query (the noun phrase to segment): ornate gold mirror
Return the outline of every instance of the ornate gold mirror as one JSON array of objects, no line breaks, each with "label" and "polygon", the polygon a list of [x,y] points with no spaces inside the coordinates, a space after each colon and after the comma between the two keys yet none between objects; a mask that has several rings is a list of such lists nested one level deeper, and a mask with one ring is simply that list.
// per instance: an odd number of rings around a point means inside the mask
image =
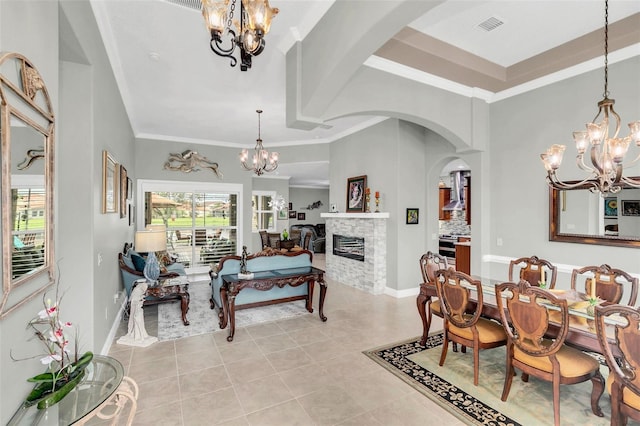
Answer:
[{"label": "ornate gold mirror", "polygon": [[562,191],[549,187],[549,199],[550,241],[556,241],[628,247],[640,247],[640,189],[626,187],[617,193],[603,197],[598,193],[593,193],[587,188],[578,188]]},{"label": "ornate gold mirror", "polygon": [[0,54],[0,134],[2,154],[1,194],[2,220],[2,298],[0,302],[0,317],[6,315],[47,288],[54,281],[53,203],[54,125],[54,116],[46,87],[38,71],[28,59],[17,53]]}]

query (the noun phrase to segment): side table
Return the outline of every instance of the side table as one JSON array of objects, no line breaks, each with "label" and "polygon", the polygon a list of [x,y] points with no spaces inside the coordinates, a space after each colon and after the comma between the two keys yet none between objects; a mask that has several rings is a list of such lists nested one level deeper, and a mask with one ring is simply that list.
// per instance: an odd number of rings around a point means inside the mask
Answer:
[{"label": "side table", "polygon": [[145,294],[156,299],[154,300],[146,299],[145,304],[154,303],[159,303],[172,300],[180,300],[181,304],[182,320],[184,325],[187,326],[190,324],[187,318],[187,313],[189,309],[190,296],[188,290],[189,282],[186,276],[179,276],[177,277],[163,280],[159,280],[158,286],[149,286]]},{"label": "side table", "polygon": [[[45,409],[39,410],[36,405],[20,407],[9,421],[7,426],[24,425],[67,425],[74,424],[83,425],[95,417],[105,420],[111,420],[113,424],[131,425],[137,409],[138,387],[134,380],[124,375],[124,370],[120,362],[113,358],[106,356],[95,355],[86,370],[85,376],[77,386],[57,404]],[[126,421],[119,418],[130,401],[131,405]]]}]

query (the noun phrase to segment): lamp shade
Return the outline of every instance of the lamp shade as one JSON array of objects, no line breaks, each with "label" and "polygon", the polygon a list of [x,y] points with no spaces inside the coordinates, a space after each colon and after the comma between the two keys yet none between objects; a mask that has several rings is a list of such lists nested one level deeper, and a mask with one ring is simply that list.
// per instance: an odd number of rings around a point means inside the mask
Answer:
[{"label": "lamp shade", "polygon": [[166,250],[166,234],[164,231],[148,230],[136,232],[135,237],[135,249],[139,252],[145,253],[155,252],[159,251]]}]

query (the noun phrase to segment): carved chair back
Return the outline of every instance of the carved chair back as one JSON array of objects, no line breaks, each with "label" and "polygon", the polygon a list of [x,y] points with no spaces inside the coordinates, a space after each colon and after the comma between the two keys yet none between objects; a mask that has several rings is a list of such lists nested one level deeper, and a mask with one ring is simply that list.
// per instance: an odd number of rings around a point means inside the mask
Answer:
[{"label": "carved chair back", "polygon": [[[619,269],[612,268],[606,264],[599,266],[588,266],[578,269],[572,270],[571,283],[571,289],[579,291],[583,291],[587,294],[591,294],[591,287],[595,282],[595,292],[596,296],[603,300],[613,303],[620,303],[626,287],[629,287],[629,297],[625,303],[627,306],[634,306],[636,301],[638,289],[638,279]],[[584,280],[584,285],[579,289],[578,282]]]},{"label": "carved chair back", "polygon": [[[640,308],[620,305],[610,305],[608,306],[597,306],[595,312],[596,330],[601,348],[613,378],[611,386],[611,399],[612,405],[611,424],[621,425],[627,423],[626,417],[631,417],[636,420],[640,420],[640,410],[625,403],[625,400],[640,398],[640,341]],[[616,317],[615,325],[608,325],[604,321],[612,316]],[[619,355],[614,356],[613,345],[619,350]]]},{"label": "carved chair back", "polygon": [[[451,269],[440,269],[435,272],[435,283],[441,306],[441,311],[446,321],[459,328],[467,328],[475,326],[482,313],[483,302],[481,282],[470,277],[462,272]],[[474,303],[471,303],[471,292],[470,288],[474,288],[476,292],[475,310]]]},{"label": "carved chair back", "polygon": [[[504,283],[496,286],[496,297],[501,319],[510,342],[523,352],[535,357],[552,356],[558,351],[563,344],[569,329],[568,305],[566,300],[558,298],[553,294],[536,286],[532,286],[525,280],[521,280],[518,284],[510,282]],[[551,343],[542,339],[548,332],[550,315],[549,308],[554,309],[554,319],[560,319],[560,329]]]},{"label": "carved chair back", "polygon": [[442,269],[449,269],[447,258],[439,254],[429,251],[422,255],[419,261],[422,275],[424,282],[435,283],[435,271]]},{"label": "carved chair back", "polygon": [[[539,282],[544,280],[547,289],[554,289],[557,276],[557,267],[547,260],[538,258],[537,256],[533,256],[515,259],[511,261],[509,266],[508,279],[511,282],[515,282],[520,280],[524,280],[528,282],[533,286],[539,286]],[[519,267],[519,272],[517,278],[514,274],[514,271]]]}]

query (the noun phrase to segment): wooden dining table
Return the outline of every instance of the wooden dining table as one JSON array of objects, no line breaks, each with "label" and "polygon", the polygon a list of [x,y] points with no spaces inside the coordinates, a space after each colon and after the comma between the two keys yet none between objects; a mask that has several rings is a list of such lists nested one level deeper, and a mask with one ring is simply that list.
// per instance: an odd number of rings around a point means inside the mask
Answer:
[{"label": "wooden dining table", "polygon": [[[565,339],[566,344],[585,351],[603,354],[596,332],[594,318],[586,313],[586,294],[572,290],[557,290],[550,290],[556,297],[567,300],[569,308],[569,318],[570,322],[568,334]],[[425,305],[433,297],[437,297],[436,286],[428,283],[420,283],[420,292],[417,298],[417,308],[423,324],[423,332],[420,344],[425,346],[430,329],[430,323],[427,319]],[[495,285],[502,283],[502,281],[473,277],[475,279],[480,279],[483,285],[483,316],[500,321],[500,314],[496,304]],[[602,418],[603,414],[599,406],[599,400],[604,391],[604,383],[594,384],[591,396],[591,404],[593,413]],[[612,348],[614,355],[620,354],[615,343],[614,330],[615,322],[607,321],[607,336]],[[559,323],[554,321],[551,311],[549,327],[550,335],[556,333],[559,328]],[[471,300],[475,299],[475,291],[471,291]],[[606,305],[609,302],[601,302]]]}]

